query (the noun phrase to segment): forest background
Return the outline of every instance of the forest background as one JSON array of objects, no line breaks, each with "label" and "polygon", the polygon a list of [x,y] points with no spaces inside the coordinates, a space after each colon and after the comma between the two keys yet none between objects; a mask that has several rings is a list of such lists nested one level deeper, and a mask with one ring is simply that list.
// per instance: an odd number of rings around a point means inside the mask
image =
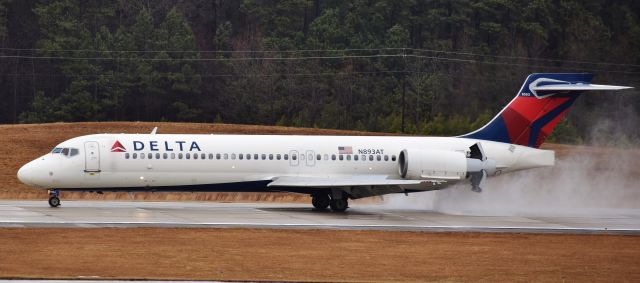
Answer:
[{"label": "forest background", "polygon": [[[328,128],[430,135],[459,135],[482,126],[513,98],[526,76],[533,72],[590,72],[596,74],[595,82],[640,87],[640,1],[502,0],[424,0],[353,1],[331,0],[240,1],[222,0],[121,0],[103,1],[81,0],[0,0],[0,123],[36,123],[66,121],[167,121],[216,122]],[[583,96],[550,139],[557,142],[623,146],[637,146],[640,142],[639,120],[640,96],[637,89],[620,93],[596,93]]]}]

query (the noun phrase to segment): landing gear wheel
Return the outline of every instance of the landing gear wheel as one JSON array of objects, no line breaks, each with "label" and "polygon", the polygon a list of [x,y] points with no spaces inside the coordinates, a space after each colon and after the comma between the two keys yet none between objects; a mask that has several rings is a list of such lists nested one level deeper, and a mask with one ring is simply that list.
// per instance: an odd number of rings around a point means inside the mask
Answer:
[{"label": "landing gear wheel", "polygon": [[336,212],[345,212],[348,207],[348,199],[346,198],[342,198],[340,199],[332,199],[330,203],[331,209]]},{"label": "landing gear wheel", "polygon": [[48,191],[49,197],[49,198],[48,202],[51,207],[56,207],[60,206],[60,202],[59,195],[60,193],[58,189],[52,189]]},{"label": "landing gear wheel", "polygon": [[330,203],[331,202],[328,194],[314,194],[316,195],[312,195],[312,203],[314,207],[318,210],[325,210],[329,207]]},{"label": "landing gear wheel", "polygon": [[58,207],[60,204],[60,199],[58,197],[54,196],[53,196],[49,198],[48,202],[51,207]]}]

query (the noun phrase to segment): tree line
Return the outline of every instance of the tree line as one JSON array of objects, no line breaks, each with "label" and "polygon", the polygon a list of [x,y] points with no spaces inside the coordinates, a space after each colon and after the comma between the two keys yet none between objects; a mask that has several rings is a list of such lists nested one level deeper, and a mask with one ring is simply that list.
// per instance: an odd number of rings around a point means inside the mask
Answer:
[{"label": "tree line", "polygon": [[[327,0],[243,1],[218,0],[168,1],[123,0],[101,1],[71,0],[0,0],[0,123],[34,123],[64,121],[175,121],[243,123],[347,129],[438,135],[461,134],[483,125],[514,96],[527,74],[533,72],[594,72],[597,82],[638,86],[640,79],[640,3],[636,1],[574,1],[568,0],[506,1],[502,0],[348,1]],[[626,93],[622,95],[588,95],[581,99],[553,137],[560,142],[590,142],[595,137],[606,137],[594,142],[622,141],[633,145],[639,140],[637,126],[640,97]]]}]

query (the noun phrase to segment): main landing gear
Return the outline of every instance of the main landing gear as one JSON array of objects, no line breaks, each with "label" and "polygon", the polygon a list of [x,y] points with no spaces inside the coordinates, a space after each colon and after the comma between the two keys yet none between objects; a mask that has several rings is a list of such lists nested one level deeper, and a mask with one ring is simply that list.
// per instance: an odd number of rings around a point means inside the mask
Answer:
[{"label": "main landing gear", "polygon": [[317,193],[312,195],[312,205],[318,210],[326,210],[329,206],[331,201],[329,195],[325,193]]},{"label": "main landing gear", "polygon": [[59,191],[60,190],[54,189],[48,191],[49,195],[49,199],[48,202],[51,207],[56,207],[60,206]]},{"label": "main landing gear", "polygon": [[326,192],[320,192],[312,194],[312,204],[316,210],[326,210],[329,206],[333,212],[344,212],[348,207],[348,199],[346,195],[342,194],[338,196],[333,196]]},{"label": "main landing gear", "polygon": [[337,212],[345,212],[348,207],[348,199],[346,198],[341,198],[339,199],[332,199],[330,205],[332,211]]}]

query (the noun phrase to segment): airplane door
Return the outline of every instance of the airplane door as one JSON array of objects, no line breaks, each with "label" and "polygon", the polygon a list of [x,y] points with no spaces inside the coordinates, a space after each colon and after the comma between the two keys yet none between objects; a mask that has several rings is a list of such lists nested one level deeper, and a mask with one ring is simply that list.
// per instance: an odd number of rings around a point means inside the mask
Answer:
[{"label": "airplane door", "polygon": [[294,150],[293,150],[291,151],[290,152],[290,165],[293,166],[298,166],[299,163],[298,158],[298,151]]},{"label": "airplane door", "polygon": [[98,142],[94,141],[85,142],[84,149],[85,147],[85,172],[100,172],[100,155],[99,146]]},{"label": "airplane door", "polygon": [[314,151],[310,150],[307,150],[305,154],[306,154],[306,165],[310,167],[315,166],[315,162]]}]

